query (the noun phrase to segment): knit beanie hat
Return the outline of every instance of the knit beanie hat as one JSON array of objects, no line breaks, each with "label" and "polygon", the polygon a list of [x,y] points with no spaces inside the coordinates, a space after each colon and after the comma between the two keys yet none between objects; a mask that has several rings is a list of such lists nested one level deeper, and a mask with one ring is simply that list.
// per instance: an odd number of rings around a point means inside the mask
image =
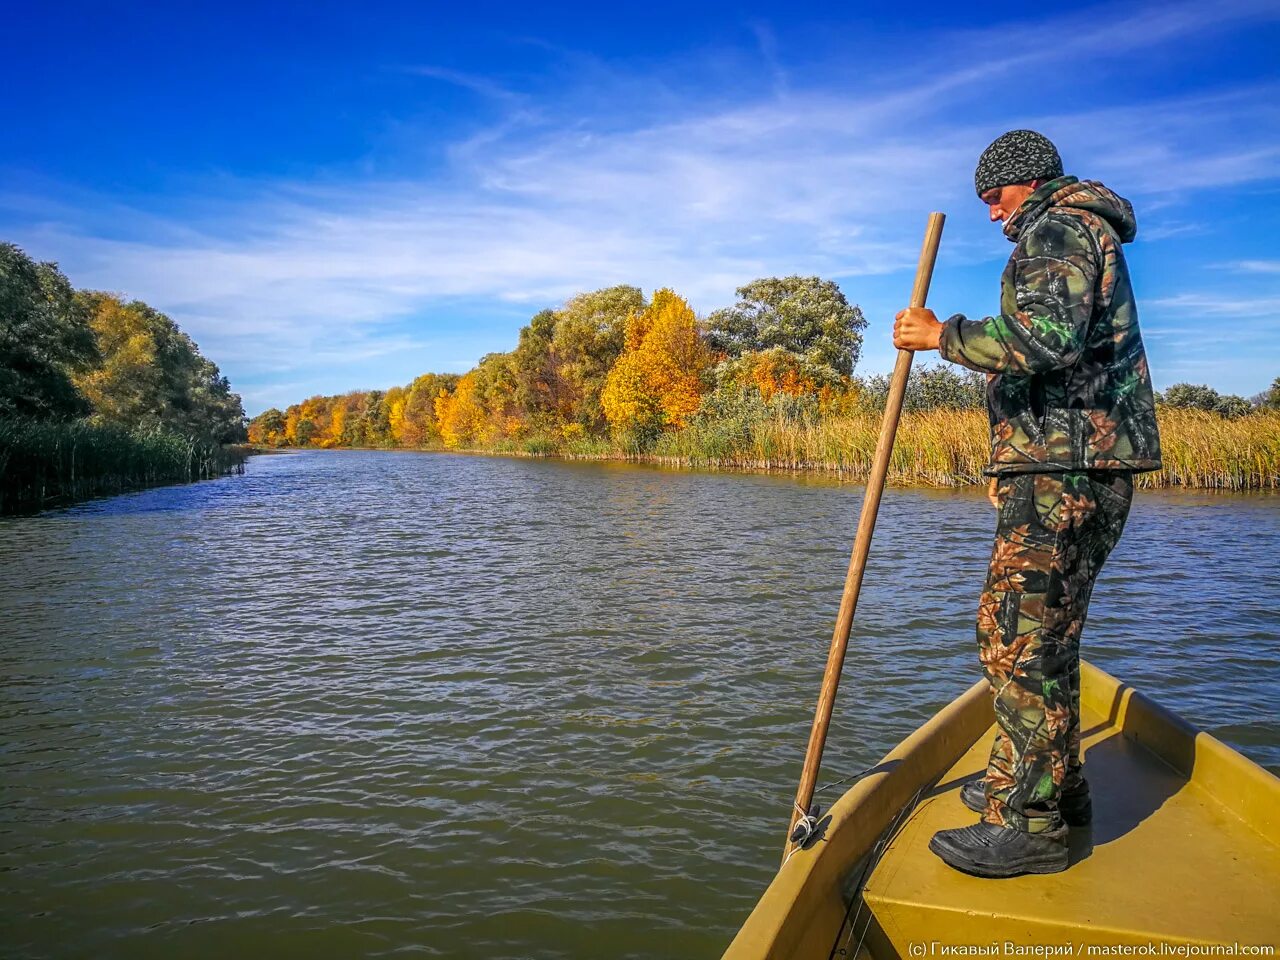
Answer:
[{"label": "knit beanie hat", "polygon": [[975,173],[975,186],[979,196],[992,188],[1039,179],[1053,179],[1063,175],[1063,166],[1057,149],[1049,139],[1032,130],[1022,129],[1007,132],[991,143],[981,155]]}]

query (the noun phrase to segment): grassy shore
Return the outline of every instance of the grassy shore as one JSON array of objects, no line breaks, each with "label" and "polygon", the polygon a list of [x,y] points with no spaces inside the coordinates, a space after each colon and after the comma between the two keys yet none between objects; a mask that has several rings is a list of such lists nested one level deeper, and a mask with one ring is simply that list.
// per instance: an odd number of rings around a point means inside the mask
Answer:
[{"label": "grassy shore", "polygon": [[0,514],[28,512],[83,499],[157,485],[206,479],[243,469],[244,454],[237,449],[194,440],[164,430],[134,431],[82,421],[44,422],[0,420]]},{"label": "grassy shore", "polygon": [[[475,452],[514,453],[584,459],[620,459],[688,467],[829,472],[860,480],[867,475],[881,426],[878,411],[806,420],[780,416],[746,421],[712,421],[660,436],[646,446],[623,445],[601,438],[558,439],[543,435],[470,448]],[[1280,488],[1280,412],[1262,411],[1231,419],[1207,412],[1163,407],[1159,410],[1164,470],[1140,475],[1139,486],[1243,490]],[[902,415],[888,480],[899,485],[961,486],[981,482],[989,454],[987,414],[976,410],[933,410]]]}]

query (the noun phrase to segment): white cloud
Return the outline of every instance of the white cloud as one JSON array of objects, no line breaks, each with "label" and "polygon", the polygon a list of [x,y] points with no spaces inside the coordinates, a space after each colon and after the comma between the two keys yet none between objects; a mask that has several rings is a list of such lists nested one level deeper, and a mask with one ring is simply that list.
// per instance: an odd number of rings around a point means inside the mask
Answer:
[{"label": "white cloud", "polygon": [[1246,318],[1261,321],[1270,321],[1280,316],[1280,296],[1267,296],[1249,297],[1227,296],[1211,293],[1183,293],[1147,301],[1150,306],[1182,312],[1204,314],[1223,317]]},{"label": "white cloud", "polygon": [[[582,290],[622,282],[674,286],[703,310],[726,303],[735,287],[757,276],[798,272],[847,278],[909,269],[915,262],[925,209],[974,203],[969,177],[973,159],[998,125],[1034,122],[1054,132],[1066,155],[1091,158],[1102,176],[1136,185],[1135,193],[1177,205],[1179,194],[1203,185],[1240,183],[1276,177],[1279,87],[1184,97],[1160,103],[1097,106],[1034,117],[991,107],[991,94],[1032,63],[1080,66],[1088,57],[1163,42],[1264,13],[1268,5],[1146,7],[1119,24],[1113,18],[1049,47],[1041,38],[1080,19],[1006,29],[1001,39],[1023,55],[991,57],[988,34],[950,39],[955,69],[871,78],[874,88],[807,85],[785,68],[775,35],[763,23],[753,26],[760,60],[772,78],[767,97],[709,108],[701,98],[677,98],[661,71],[650,77],[615,74],[598,61],[590,70],[594,98],[618,110],[620,90],[637,101],[636,118],[563,112],[485,78],[430,65],[401,68],[425,78],[463,87],[508,110],[500,121],[453,145],[448,168],[416,179],[234,182],[218,212],[191,221],[190,204],[173,216],[112,206],[110,224],[90,223],[77,203],[58,206],[30,194],[0,198],[15,224],[7,232],[37,256],[58,258],[76,285],[125,291],[170,312],[226,369],[281,370],[420,349],[438,339],[457,300],[542,307]],[[988,259],[991,245],[976,242],[978,224],[949,226],[948,251],[954,261]],[[1166,308],[1225,313],[1220,299],[1187,294],[1158,301]],[[422,336],[405,334],[405,318],[413,318]],[[659,120],[646,107],[646,96],[663,107]],[[1018,44],[1019,29],[1036,43]]]}]

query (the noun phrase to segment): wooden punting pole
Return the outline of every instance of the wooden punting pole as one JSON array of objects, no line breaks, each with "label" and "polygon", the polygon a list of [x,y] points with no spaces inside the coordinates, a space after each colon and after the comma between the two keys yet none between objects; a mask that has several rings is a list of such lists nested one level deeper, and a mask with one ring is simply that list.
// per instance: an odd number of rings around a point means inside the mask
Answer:
[{"label": "wooden punting pole", "polygon": [[[893,371],[879,437],[866,487],[852,552],[797,794],[787,832],[784,863],[792,848],[790,837],[802,811],[808,811],[812,801],[861,585],[893,446],[913,357],[913,351],[899,350]],[[935,211],[929,217],[910,302],[911,307],[923,307],[926,301],[945,218],[944,214]]]}]

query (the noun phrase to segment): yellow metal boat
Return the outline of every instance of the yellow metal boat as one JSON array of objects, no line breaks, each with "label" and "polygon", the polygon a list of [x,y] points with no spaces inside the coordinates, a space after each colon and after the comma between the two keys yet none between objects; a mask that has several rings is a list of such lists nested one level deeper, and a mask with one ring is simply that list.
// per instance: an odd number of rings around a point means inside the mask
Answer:
[{"label": "yellow metal boat", "polygon": [[975,821],[958,797],[962,784],[983,774],[995,725],[986,681],[977,683],[899,745],[845,794],[821,820],[818,838],[789,857],[724,955],[726,960],[825,960],[832,957],[892,958],[1098,956],[1274,956],[1280,933],[1280,780],[1209,735],[1198,732],[1127,685],[1087,663],[1081,663],[1084,767],[1095,799],[1092,827],[1071,830],[1071,866],[1065,873],[982,880],[951,870],[926,848],[934,831]]}]

